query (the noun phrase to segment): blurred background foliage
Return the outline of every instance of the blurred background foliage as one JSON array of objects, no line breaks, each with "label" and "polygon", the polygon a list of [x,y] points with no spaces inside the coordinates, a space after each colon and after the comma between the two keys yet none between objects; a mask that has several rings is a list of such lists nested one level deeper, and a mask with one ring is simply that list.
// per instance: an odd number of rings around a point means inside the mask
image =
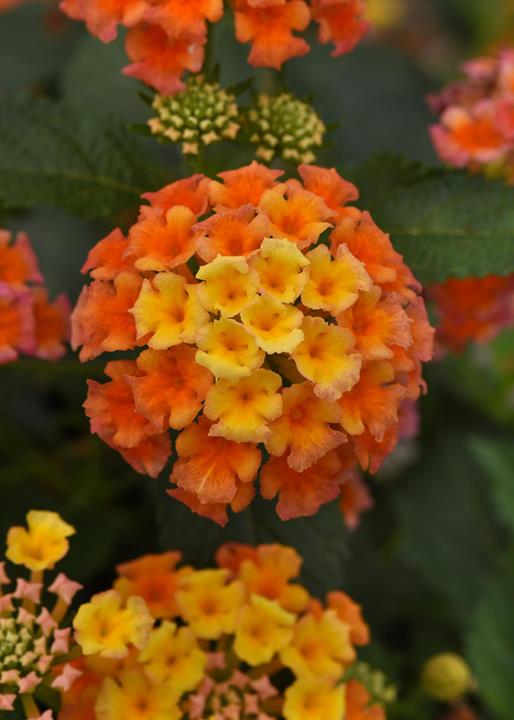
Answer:
[{"label": "blurred background foliage", "polygon": [[[478,717],[505,720],[514,716],[514,455],[514,334],[511,330],[486,346],[469,348],[462,356],[440,359],[428,368],[429,395],[421,402],[422,420],[420,437],[401,446],[372,483],[375,505],[354,533],[345,532],[336,508],[327,506],[317,517],[281,525],[258,505],[232,522],[224,532],[173,504],[165,495],[166,475],[156,482],[139,476],[100,441],[91,436],[82,409],[86,377],[101,377],[102,362],[81,366],[72,353],[56,365],[27,359],[0,369],[0,449],[1,535],[31,507],[56,509],[78,528],[66,570],[93,591],[110,583],[116,563],[161,547],[182,547],[187,557],[206,563],[220,539],[293,542],[306,557],[305,578],[314,592],[345,586],[362,604],[374,632],[369,659],[387,671],[400,689],[398,703],[389,711],[392,719],[425,720],[446,717],[450,709],[424,698],[419,686],[420,667],[432,653],[449,650],[462,653],[471,664],[480,690],[470,701]],[[326,123],[339,122],[319,162],[344,170],[378,152],[394,152],[425,163],[437,163],[426,131],[431,119],[424,96],[454,76],[461,60],[514,39],[514,12],[510,0],[369,0],[370,10],[381,24],[358,50],[335,61],[316,43],[308,57],[291,62],[280,80],[301,96],[310,96]],[[119,74],[125,60],[121,41],[105,46],[62,17],[49,2],[35,2],[0,16],[0,106],[15,94],[65,100],[90,114],[112,116],[123,125],[142,122],[149,116],[135,82]],[[83,280],[79,271],[90,247],[125,216],[85,221],[56,208],[1,213],[1,226],[28,230],[52,295],[65,291],[75,301]],[[228,20],[215,27],[212,53],[226,85],[242,81],[252,73],[245,61],[246,49],[235,44]],[[140,143],[148,160],[168,169],[170,179],[188,171],[176,153],[143,139]],[[273,82],[268,72],[258,72],[258,85],[265,89]],[[232,167],[246,159],[235,152],[227,160]],[[216,165],[227,159],[225,147],[211,160]]]}]

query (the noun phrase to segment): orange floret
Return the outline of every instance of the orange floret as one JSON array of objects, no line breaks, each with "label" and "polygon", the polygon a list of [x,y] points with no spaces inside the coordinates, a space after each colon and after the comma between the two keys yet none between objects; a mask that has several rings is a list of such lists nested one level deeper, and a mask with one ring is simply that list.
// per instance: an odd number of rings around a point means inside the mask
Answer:
[{"label": "orange floret", "polygon": [[138,297],[142,282],[142,278],[136,274],[123,272],[117,275],[113,282],[95,281],[82,290],[72,316],[72,328],[71,343],[74,350],[82,346],[79,356],[81,361],[87,361],[106,351],[126,350],[134,348],[137,344],[134,317],[128,312]]},{"label": "orange floret", "polygon": [[197,251],[199,256],[208,263],[213,260],[219,255],[248,256],[261,246],[263,238],[268,234],[269,226],[265,216],[255,214],[255,209],[249,205],[244,205],[237,209],[221,211],[194,227],[197,234]]},{"label": "orange floret", "polygon": [[219,21],[223,14],[223,0],[161,0],[157,3],[151,3],[144,17],[150,22],[161,26],[171,38],[181,36],[198,37],[206,32],[206,21],[215,22]]},{"label": "orange floret", "polygon": [[171,39],[160,26],[142,23],[128,30],[125,43],[127,54],[133,63],[122,70],[124,74],[138,79],[153,87],[162,94],[172,94],[183,90],[185,86],[181,79],[184,71],[198,72],[203,64],[205,36],[200,36],[193,39],[187,36]]},{"label": "orange floret", "polygon": [[335,57],[350,52],[366,33],[369,28],[368,22],[363,19],[365,9],[363,0],[313,0],[313,17],[319,25],[319,42],[324,43],[333,43],[335,47],[331,54]]},{"label": "orange floret", "polygon": [[361,606],[354,602],[346,593],[339,591],[334,591],[327,594],[328,607],[335,610],[340,620],[350,626],[350,639],[353,645],[367,645],[370,640],[370,634],[369,627],[363,619]]},{"label": "orange floret", "polygon": [[134,361],[111,361],[106,365],[105,373],[112,381],[102,384],[92,380],[88,380],[88,396],[84,404],[86,414],[90,419],[92,433],[97,434],[103,439],[107,439],[118,448],[135,448],[147,437],[156,433],[157,429],[148,419],[136,411],[132,390],[127,378],[141,373]]},{"label": "orange floret", "polygon": [[243,0],[235,0],[235,11],[236,37],[240,43],[253,43],[247,62],[257,67],[272,67],[280,70],[283,63],[289,59],[304,55],[309,52],[309,45],[301,38],[294,36],[293,31],[302,31],[306,29],[310,21],[311,15],[308,5],[302,0],[286,0],[283,4],[263,7],[255,7]]},{"label": "orange floret", "polygon": [[6,283],[14,287],[21,287],[30,282],[37,283],[43,282],[43,278],[40,272],[35,254],[30,244],[27,233],[18,232],[13,242],[13,237],[12,233],[6,230],[0,230],[0,283]]},{"label": "orange floret", "polygon": [[116,37],[118,24],[122,24],[128,27],[132,26],[141,20],[147,7],[147,0],[62,0],[60,6],[61,10],[73,19],[82,20],[86,23],[88,30],[105,42],[110,42]]},{"label": "orange floret", "polygon": [[147,349],[138,357],[137,362],[141,375],[128,378],[132,388],[136,409],[152,422],[155,426],[164,430],[168,428],[182,429],[192,422],[200,410],[213,380],[211,373],[203,367],[195,364],[195,350],[187,345],[179,345],[169,350],[163,351]]},{"label": "orange floret", "polygon": [[188,207],[177,205],[169,209],[166,213],[156,208],[142,207],[138,222],[130,229],[127,253],[133,256],[136,268],[144,272],[151,271],[159,272],[173,269],[187,262],[194,255],[196,248],[195,240],[192,228],[196,220],[196,216]]},{"label": "orange floret", "polygon": [[342,470],[342,465],[335,451],[330,451],[319,460],[302,472],[297,472],[291,468],[285,457],[272,457],[263,467],[261,473],[261,494],[266,499],[273,499],[278,493],[277,513],[283,521],[299,517],[312,515],[316,513],[320,506],[333,500],[339,496]]},{"label": "orange floret", "polygon": [[191,570],[187,567],[176,569],[182,558],[182,554],[176,550],[159,554],[152,554],[143,556],[133,561],[118,565],[116,569],[119,577],[114,584],[114,588],[126,599],[131,596],[143,597],[151,613],[154,618],[173,618],[178,612],[175,595],[181,578]]},{"label": "orange floret", "polygon": [[225,526],[228,521],[228,507],[235,513],[242,512],[251,502],[255,495],[255,489],[253,484],[244,484],[237,482],[237,488],[233,500],[229,503],[201,503],[196,494],[192,492],[187,492],[180,488],[173,489],[166,491],[170,496],[186,505],[193,512],[202,517],[208,518],[215,522],[221,526]]},{"label": "orange floret", "polygon": [[200,503],[230,503],[234,500],[239,483],[254,483],[261,461],[261,454],[256,445],[249,443],[237,443],[218,437],[209,436],[211,424],[204,416],[198,422],[191,425],[180,433],[176,442],[176,448],[179,458],[175,464],[170,478],[171,482],[175,483],[183,490],[196,495]]},{"label": "orange floret", "polygon": [[343,394],[339,400],[342,411],[341,423],[345,431],[351,435],[360,435],[367,429],[378,442],[382,441],[388,428],[398,422],[398,411],[405,394],[405,388],[400,384],[394,382],[395,374],[392,365],[386,362],[376,362],[368,365],[362,369],[359,381],[351,390]]},{"label": "orange floret", "polygon": [[253,160],[250,165],[234,170],[224,172],[217,174],[224,182],[210,181],[208,191],[211,204],[217,208],[224,208],[235,209],[247,204],[257,206],[265,190],[272,188],[276,185],[276,179],[284,173],[280,170],[273,170]]},{"label": "orange floret", "polygon": [[95,280],[112,280],[120,273],[126,271],[132,271],[134,267],[133,259],[127,254],[128,240],[119,229],[115,229],[91,249],[85,263],[81,269],[82,273],[89,273]]},{"label": "orange floret", "polygon": [[173,207],[180,205],[190,209],[197,217],[203,215],[206,211],[208,207],[208,189],[210,185],[209,179],[201,173],[198,173],[193,176],[176,181],[155,192],[143,193],[142,198],[148,201],[152,207],[161,210],[164,214]]},{"label": "orange floret", "polygon": [[357,200],[359,196],[359,191],[352,183],[344,180],[334,168],[328,169],[312,165],[300,165],[298,171],[302,179],[305,189],[321,197],[330,209],[339,214],[343,206],[350,202]]},{"label": "orange floret", "polygon": [[301,249],[305,249],[317,241],[322,232],[331,226],[331,222],[325,222],[334,216],[334,212],[328,208],[320,197],[303,189],[292,183],[287,183],[267,191],[263,194],[259,205],[265,212],[269,218],[271,224],[270,233],[273,237],[284,238],[296,243]]},{"label": "orange floret", "polygon": [[33,301],[32,294],[28,291],[17,290],[1,282],[0,287],[0,365],[17,359],[19,352],[31,354],[35,351],[35,332],[33,312]]},{"label": "orange floret", "polygon": [[341,419],[341,411],[338,405],[319,398],[314,394],[312,383],[305,382],[291,386],[283,391],[283,414],[279,419],[270,424],[271,433],[266,442],[267,450],[273,455],[282,457],[288,450],[287,462],[290,468],[300,473],[304,471],[329,452],[346,441],[346,435],[331,428],[331,423],[339,423]]},{"label": "orange floret", "polygon": [[255,594],[279,602],[282,607],[289,611],[297,613],[305,609],[309,599],[308,593],[302,586],[289,583],[300,574],[302,559],[294,549],[276,544],[261,545],[256,548],[238,543],[227,543],[217,551],[216,559],[219,566],[231,569],[243,583],[249,595]]},{"label": "orange floret", "polygon": [[158,477],[164,468],[171,454],[172,450],[170,435],[166,432],[145,437],[136,447],[130,448],[122,448],[113,443],[112,440],[102,438],[109,446],[118,451],[125,461],[138,473],[154,478]]},{"label": "orange floret", "polygon": [[370,705],[371,697],[369,692],[362,684],[355,680],[351,680],[345,684],[346,696],[346,707],[345,720],[386,720],[386,715],[384,709],[379,705]]},{"label": "orange floret", "polygon": [[347,328],[353,333],[356,342],[355,347],[361,354],[364,361],[390,360],[394,355],[393,346],[406,348],[411,344],[412,340],[409,317],[403,308],[400,298],[390,294],[381,300],[381,290],[377,285],[368,293],[361,293],[356,303],[350,308],[339,315],[337,321],[340,326]]},{"label": "orange floret", "polygon": [[70,328],[70,316],[71,308],[67,296],[61,295],[52,302],[49,301],[46,289],[42,288],[36,288],[33,293],[34,302],[33,307],[34,316],[36,349],[35,355],[40,358],[48,360],[56,360],[62,357],[66,351],[66,344],[69,340]]}]

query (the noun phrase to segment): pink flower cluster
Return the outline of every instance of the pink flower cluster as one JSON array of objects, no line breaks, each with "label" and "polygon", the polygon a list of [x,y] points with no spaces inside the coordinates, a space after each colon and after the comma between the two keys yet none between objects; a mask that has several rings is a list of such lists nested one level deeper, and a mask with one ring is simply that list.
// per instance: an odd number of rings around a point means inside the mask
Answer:
[{"label": "pink flower cluster", "polygon": [[0,364],[16,360],[20,354],[36,357],[47,360],[58,360],[65,352],[65,344],[69,337],[69,327],[70,305],[66,297],[61,295],[51,303],[36,258],[26,233],[18,233],[15,238],[9,231],[0,229]]},{"label": "pink flower cluster", "polygon": [[514,183],[514,49],[505,49],[495,56],[476,58],[463,65],[464,79],[451,84],[437,94],[428,97],[428,101],[433,111],[440,115],[439,123],[431,127],[431,134],[436,150],[443,162],[451,166],[462,168],[466,167],[473,171],[484,170],[491,176],[502,177]]}]

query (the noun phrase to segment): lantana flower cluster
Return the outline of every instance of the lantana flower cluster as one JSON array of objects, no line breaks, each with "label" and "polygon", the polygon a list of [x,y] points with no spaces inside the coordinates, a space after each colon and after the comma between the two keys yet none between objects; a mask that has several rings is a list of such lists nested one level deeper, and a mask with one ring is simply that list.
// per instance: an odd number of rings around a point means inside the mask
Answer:
[{"label": "lantana flower cluster", "polygon": [[[126,49],[131,63],[123,73],[141,80],[164,94],[173,94],[185,88],[181,79],[184,71],[198,72],[203,64],[208,24],[218,22],[224,14],[223,0],[97,0],[62,0],[60,8],[71,17],[85,22],[90,32],[105,42],[110,42],[116,37],[119,24],[127,28]],[[253,65],[280,68],[287,59],[304,55],[309,52],[309,46],[305,39],[295,34],[304,32],[312,21],[319,25],[318,40],[323,43],[334,43],[333,56],[348,52],[356,45],[369,28],[363,17],[364,0],[311,0],[310,4],[303,0],[232,0],[236,37],[239,42],[252,44],[248,60]]]},{"label": "lantana flower cluster", "polygon": [[0,712],[22,709],[29,720],[52,720],[54,716],[51,710],[41,711],[34,697],[42,688],[55,694],[68,691],[81,672],[66,660],[74,646],[70,626],[63,622],[74,596],[81,586],[60,572],[48,586],[44,581],[44,573],[52,568],[67,554],[69,547],[68,538],[76,531],[54,512],[32,510],[27,514],[27,527],[11,527],[8,533],[6,559],[31,571],[28,579],[18,574],[11,581],[4,562],[0,563]]},{"label": "lantana flower cluster", "polygon": [[368,213],[344,205],[357,197],[357,189],[332,170],[307,165],[298,168],[302,180],[277,181],[282,173],[255,163],[212,180],[198,174],[150,194],[127,238],[117,229],[93,248],[82,271],[91,273],[94,281],[82,291],[73,315],[72,342],[84,362],[105,352],[141,349],[136,359],[111,361],[106,365],[107,383],[90,382],[85,408],[93,431],[139,471],[157,477],[171,454],[173,432],[174,457],[169,494],[198,513],[225,524],[229,505],[236,513],[251,503],[259,471],[261,495],[270,500],[278,495],[277,511],[282,520],[315,513],[320,505],[341,496],[348,506],[362,498],[355,475],[356,465],[374,472],[398,442],[401,406],[416,400],[424,388],[420,367],[432,354],[432,335],[417,281]]},{"label": "lantana flower cluster", "polygon": [[294,549],[278,545],[250,546],[230,543],[217,550],[217,567],[201,570],[179,566],[180,552],[146,556],[120,566],[114,588],[98,595],[79,609],[73,625],[84,656],[75,664],[85,673],[64,698],[59,720],[178,720],[185,717],[194,720],[271,720],[278,717],[287,720],[348,720],[385,720],[381,696],[391,698],[391,691],[380,681],[380,700],[362,683],[368,680],[377,688],[377,675],[356,662],[358,647],[369,643],[370,634],[359,607],[345,592],[330,592],[325,604],[310,596],[306,588],[294,581],[300,571],[301,559]]},{"label": "lantana flower cluster", "polygon": [[[494,56],[474,59],[463,66],[465,79],[451,84],[441,92],[429,98],[430,105],[440,116],[440,122],[431,128],[431,135],[436,149],[443,162],[458,168],[466,167],[472,173],[481,172],[492,178],[500,178],[510,183],[514,182],[514,50],[505,50]],[[491,275],[481,278],[452,279],[429,288],[429,294],[435,302],[438,319],[438,340],[441,346],[457,352],[462,351],[469,342],[489,342],[501,329],[514,325],[514,274],[503,276]]]},{"label": "lantana flower cluster", "polygon": [[34,253],[26,233],[20,232],[14,236],[9,231],[0,229],[0,364],[16,360],[20,354],[36,357],[47,360],[59,360],[65,352],[65,344],[69,337],[69,324],[70,306],[66,297],[62,294],[51,303]]}]

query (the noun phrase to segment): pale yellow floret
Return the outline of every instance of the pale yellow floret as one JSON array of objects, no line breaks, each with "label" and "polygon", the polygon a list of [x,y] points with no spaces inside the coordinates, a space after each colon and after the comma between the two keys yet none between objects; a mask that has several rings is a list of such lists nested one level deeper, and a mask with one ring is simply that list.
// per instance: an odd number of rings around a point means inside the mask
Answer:
[{"label": "pale yellow floret", "polygon": [[242,309],[257,297],[257,274],[249,269],[247,258],[240,256],[224,256],[218,255],[215,260],[201,267],[196,276],[201,282],[197,287],[198,298],[205,309],[212,313],[219,313],[224,317],[232,317],[240,313]]},{"label": "pale yellow floret", "polygon": [[234,650],[238,657],[253,666],[270,662],[277,652],[283,649],[290,641],[293,635],[293,627],[295,620],[295,615],[284,610],[279,603],[257,595],[252,595],[250,603],[243,608],[238,619],[234,646]]},{"label": "pale yellow floret", "polygon": [[334,316],[351,307],[357,300],[359,291],[370,291],[372,287],[372,281],[363,264],[351,253],[346,245],[342,244],[338,248],[336,257],[332,258],[330,251],[325,245],[320,245],[307,254],[310,264],[310,271],[309,278],[302,293],[302,301],[305,306],[313,309],[329,311]]},{"label": "pale yellow floret", "polygon": [[335,401],[345,392],[349,391],[359,380],[362,361],[361,354],[352,351],[354,347],[354,337],[350,331],[328,323],[318,317],[305,317],[302,328],[304,333],[304,340],[298,346],[292,355],[298,370],[304,378],[314,383],[314,392],[320,398],[331,401]]},{"label": "pale yellow floret", "polygon": [[257,271],[260,281],[260,287],[263,291],[284,303],[293,303],[300,295],[307,281],[310,262],[301,251],[295,243],[283,238],[265,238],[258,252],[250,260],[250,266]]},{"label": "pale yellow floret", "polygon": [[285,305],[270,295],[263,295],[241,312],[241,319],[245,328],[255,339],[257,345],[269,354],[276,353],[292,353],[304,338],[304,334],[301,328],[304,316],[300,310],[291,305]]},{"label": "pale yellow floret", "polygon": [[279,391],[281,384],[281,376],[269,370],[259,369],[250,376],[234,382],[229,380],[219,380],[208,392],[205,400],[204,413],[210,420],[219,421],[211,427],[209,434],[213,436],[220,436],[238,442],[260,442],[266,439],[269,434],[269,423],[279,417],[282,412],[282,397]]},{"label": "pale yellow floret", "polygon": [[193,343],[199,329],[208,323],[209,315],[201,305],[196,295],[194,285],[188,285],[183,277],[173,272],[157,274],[152,281],[145,278],[138,299],[130,311],[134,316],[138,339],[150,334],[147,344],[152,348],[162,350],[170,348],[183,342],[188,343]]},{"label": "pale yellow floret", "polygon": [[196,343],[199,349],[196,355],[196,362],[210,370],[217,379],[225,378],[233,381],[250,376],[252,372],[261,366],[266,355],[257,345],[254,338],[250,335],[240,323],[228,318],[221,318],[206,326],[197,334]]}]

